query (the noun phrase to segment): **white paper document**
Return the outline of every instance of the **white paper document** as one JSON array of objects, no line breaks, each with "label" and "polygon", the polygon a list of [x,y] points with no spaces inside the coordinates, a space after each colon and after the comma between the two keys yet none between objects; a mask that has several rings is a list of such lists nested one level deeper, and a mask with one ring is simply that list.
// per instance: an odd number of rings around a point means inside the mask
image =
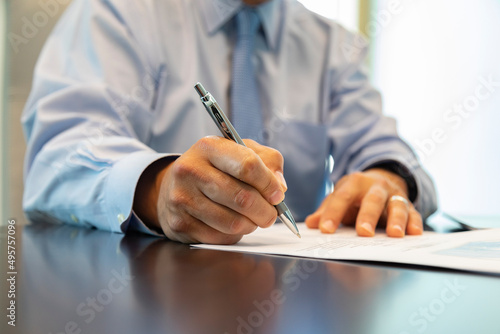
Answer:
[{"label": "white paper document", "polygon": [[275,224],[271,228],[258,230],[251,234],[246,236],[238,243],[230,246],[212,245],[192,245],[198,248],[266,254],[285,255],[321,259],[371,261],[430,266],[462,270],[483,272],[500,274],[500,228],[445,234],[426,232],[421,236],[406,236],[402,238],[390,238],[386,236],[383,230],[377,232],[373,238],[358,237],[353,227],[340,227],[335,234],[329,235],[322,234],[319,230],[308,229],[304,224],[297,224],[303,239],[299,239],[282,224]]}]

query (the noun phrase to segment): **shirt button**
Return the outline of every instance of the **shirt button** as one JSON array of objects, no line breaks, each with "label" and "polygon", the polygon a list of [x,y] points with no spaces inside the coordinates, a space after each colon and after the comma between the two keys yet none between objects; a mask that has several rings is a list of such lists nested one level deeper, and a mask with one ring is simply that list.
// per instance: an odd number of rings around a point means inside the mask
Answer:
[{"label": "shirt button", "polygon": [[72,216],[70,216],[73,222],[78,223],[79,222],[77,217],[73,214],[70,215]]},{"label": "shirt button", "polygon": [[123,223],[126,219],[124,215],[120,213],[120,214],[117,215],[117,220],[118,218],[119,223]]}]

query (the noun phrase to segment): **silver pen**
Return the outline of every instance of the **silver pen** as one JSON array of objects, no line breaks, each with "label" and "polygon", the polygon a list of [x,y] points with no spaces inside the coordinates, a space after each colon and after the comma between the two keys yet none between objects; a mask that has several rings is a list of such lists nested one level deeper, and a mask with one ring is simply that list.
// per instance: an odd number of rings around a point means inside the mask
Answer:
[{"label": "silver pen", "polygon": [[[246,146],[229,120],[218,104],[214,97],[198,82],[194,87],[200,96],[201,100],[209,114],[220,130],[225,137],[241,145]],[[301,237],[294,219],[286,204],[283,201],[275,206],[278,213],[278,216],[283,223],[296,235],[300,238]]]}]

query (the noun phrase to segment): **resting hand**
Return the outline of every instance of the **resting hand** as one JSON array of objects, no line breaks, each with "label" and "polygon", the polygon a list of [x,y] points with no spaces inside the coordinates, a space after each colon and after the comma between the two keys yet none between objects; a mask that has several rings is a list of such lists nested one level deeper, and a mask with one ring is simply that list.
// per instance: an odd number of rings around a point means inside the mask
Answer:
[{"label": "resting hand", "polygon": [[134,210],[148,225],[163,231],[168,238],[185,243],[199,242],[223,244],[232,244],[240,240],[243,235],[251,233],[258,227],[266,228],[272,225],[277,217],[277,212],[273,205],[279,204],[283,200],[286,189],[282,175],[283,167],[283,158],[277,150],[262,146],[251,140],[245,140],[246,147],[221,137],[203,137],[176,160],[166,166],[159,167],[151,181],[147,175],[139,181],[136,197],[144,193],[150,194],[141,201],[134,202]]},{"label": "resting hand", "polygon": [[336,185],[334,190],[323,202],[316,212],[306,218],[306,223],[309,228],[319,228],[324,233],[334,233],[340,224],[355,225],[358,236],[373,236],[377,223],[386,224],[386,234],[391,237],[402,237],[406,234],[413,235],[422,235],[423,227],[422,218],[408,199],[408,192],[406,182],[399,176],[386,170],[374,168],[363,172],[357,172],[343,177]]}]

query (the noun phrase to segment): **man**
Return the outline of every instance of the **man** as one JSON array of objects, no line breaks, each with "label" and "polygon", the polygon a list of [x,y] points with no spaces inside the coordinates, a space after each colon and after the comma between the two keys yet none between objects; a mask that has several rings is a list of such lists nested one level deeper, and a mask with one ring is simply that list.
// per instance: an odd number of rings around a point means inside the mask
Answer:
[{"label": "man", "polygon": [[[387,224],[387,235],[394,237],[422,234],[422,218],[435,210],[436,202],[432,182],[417,163],[411,149],[398,137],[394,121],[382,116],[380,96],[369,84],[361,64],[366,50],[357,37],[336,24],[310,12],[294,0],[168,0],[159,1],[74,0],[48,40],[36,68],[33,89],[22,118],[28,143],[25,170],[24,209],[30,218],[69,222],[122,232],[134,230],[161,235],[183,242],[234,243],[257,228],[271,226],[277,217],[273,205],[282,201],[287,190],[286,201],[296,219],[325,233],[333,233],[340,224],[355,224],[358,235],[371,237],[379,221]],[[240,129],[245,128],[247,148],[220,137],[217,129],[204,110],[192,86],[198,81],[202,82]],[[335,191],[330,192],[329,182],[335,182]]]}]

